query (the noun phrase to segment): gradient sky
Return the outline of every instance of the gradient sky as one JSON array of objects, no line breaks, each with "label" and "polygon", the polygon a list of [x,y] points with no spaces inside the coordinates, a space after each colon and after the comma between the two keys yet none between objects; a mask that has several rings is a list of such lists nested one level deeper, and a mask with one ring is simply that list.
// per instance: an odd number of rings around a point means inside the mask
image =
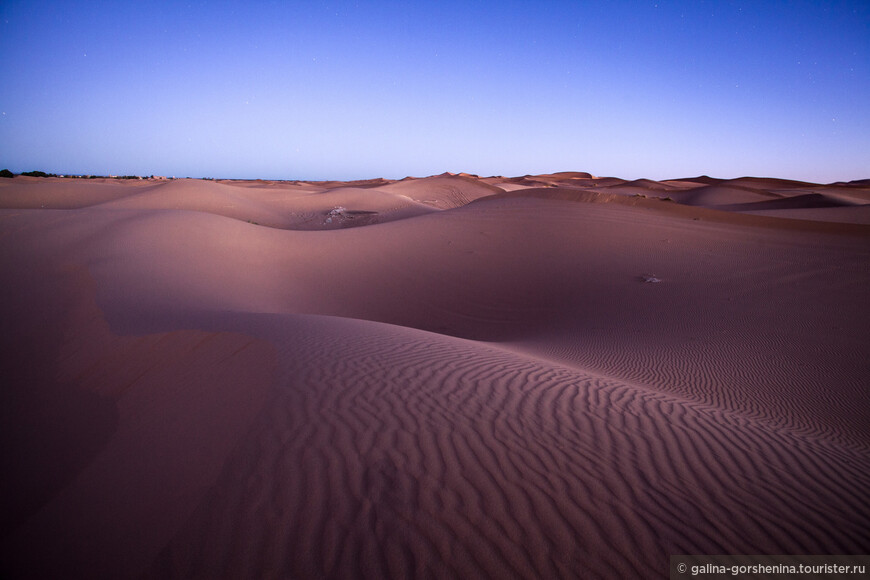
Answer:
[{"label": "gradient sky", "polygon": [[509,175],[574,170],[621,177],[662,179],[705,174],[721,177],[763,175],[826,182],[870,177],[870,2],[736,1],[620,1],[258,2],[1,1],[0,6],[0,166],[19,172],[37,169],[57,173],[123,174],[284,179],[344,179],[432,175],[446,171]]}]

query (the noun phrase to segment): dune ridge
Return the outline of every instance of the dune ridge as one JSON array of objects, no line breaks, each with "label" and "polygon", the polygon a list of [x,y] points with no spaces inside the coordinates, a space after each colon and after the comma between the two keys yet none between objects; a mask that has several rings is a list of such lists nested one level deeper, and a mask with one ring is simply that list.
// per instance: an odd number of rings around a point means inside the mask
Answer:
[{"label": "dune ridge", "polygon": [[[153,577],[224,574],[246,578],[266,569],[276,576],[300,577],[339,573],[365,577],[434,576],[525,577],[572,577],[579,570],[590,577],[645,576],[660,568],[660,552],[854,551],[870,540],[860,524],[868,515],[858,499],[866,490],[866,457],[857,452],[833,458],[822,442],[803,439],[709,407],[461,339],[359,321],[294,317],[279,327],[291,329],[280,358],[288,363],[273,402],[259,419],[252,437],[229,465],[201,511],[175,539],[152,570]],[[825,509],[798,513],[787,507],[800,497],[825,497]],[[712,488],[730,490],[708,506],[706,492]],[[836,520],[839,534],[818,535]]]}]

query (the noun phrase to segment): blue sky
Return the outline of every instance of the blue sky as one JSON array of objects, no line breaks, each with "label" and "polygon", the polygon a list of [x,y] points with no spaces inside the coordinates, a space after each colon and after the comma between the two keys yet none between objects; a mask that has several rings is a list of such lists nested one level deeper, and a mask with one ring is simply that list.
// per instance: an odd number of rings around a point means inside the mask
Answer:
[{"label": "blue sky", "polygon": [[38,169],[58,173],[137,174],[286,179],[342,179],[421,176],[447,171],[510,175],[572,170],[624,177],[661,179],[706,174],[722,177],[765,175],[826,182],[870,177],[870,2],[553,1],[330,2],[98,2],[4,1],[0,3],[0,165],[16,172]]}]

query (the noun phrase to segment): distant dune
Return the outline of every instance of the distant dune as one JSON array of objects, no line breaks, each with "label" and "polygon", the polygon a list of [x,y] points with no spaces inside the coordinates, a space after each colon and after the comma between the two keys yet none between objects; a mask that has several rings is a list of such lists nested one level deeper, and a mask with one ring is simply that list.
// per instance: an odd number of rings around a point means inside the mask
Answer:
[{"label": "distant dune", "polygon": [[517,177],[446,174],[423,178],[337,182],[198,180],[86,180],[26,177],[0,180],[0,319],[2,323],[2,527],[0,577],[9,578],[665,578],[671,554],[866,554],[870,549],[870,307],[870,184],[862,182],[815,184],[769,178],[633,180],[565,172]]}]

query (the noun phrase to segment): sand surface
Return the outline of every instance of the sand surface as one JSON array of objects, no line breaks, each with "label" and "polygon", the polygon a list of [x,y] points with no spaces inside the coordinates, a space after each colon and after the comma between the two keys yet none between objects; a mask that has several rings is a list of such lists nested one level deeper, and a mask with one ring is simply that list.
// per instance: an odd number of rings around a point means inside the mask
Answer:
[{"label": "sand surface", "polygon": [[2,350],[0,577],[16,578],[643,578],[667,576],[670,554],[867,554],[870,544],[870,182],[813,184],[768,178],[629,180],[572,172],[507,178],[460,174],[359,182],[130,181],[19,177],[0,180],[0,315]]}]

